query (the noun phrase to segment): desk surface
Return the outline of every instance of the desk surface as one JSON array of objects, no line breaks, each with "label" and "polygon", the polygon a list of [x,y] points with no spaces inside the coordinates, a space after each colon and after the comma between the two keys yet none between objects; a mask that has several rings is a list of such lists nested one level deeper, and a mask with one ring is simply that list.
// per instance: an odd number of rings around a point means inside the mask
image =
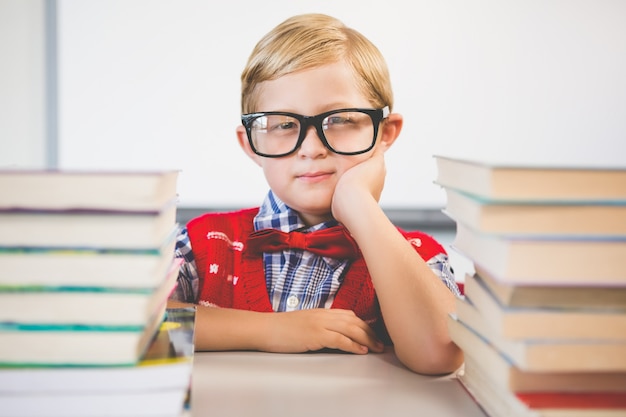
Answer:
[{"label": "desk surface", "polygon": [[398,361],[392,350],[379,354],[357,355],[338,353],[278,354],[257,352],[196,352],[192,380],[192,416],[253,416],[257,417],[306,416],[344,417],[357,415],[361,417],[376,416],[431,416],[444,417],[449,416],[486,417],[481,410],[463,389],[454,376],[432,377],[415,374],[403,367]]}]

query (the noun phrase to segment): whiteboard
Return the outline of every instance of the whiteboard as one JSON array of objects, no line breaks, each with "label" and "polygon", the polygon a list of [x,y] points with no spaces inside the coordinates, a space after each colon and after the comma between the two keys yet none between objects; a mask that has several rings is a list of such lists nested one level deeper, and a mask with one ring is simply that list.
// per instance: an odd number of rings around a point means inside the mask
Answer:
[{"label": "whiteboard", "polygon": [[400,138],[387,153],[387,179],[380,205],[389,208],[436,208],[444,205],[444,192],[432,183],[436,175],[433,154],[525,163],[626,166],[626,2],[618,0],[441,1],[285,0],[211,2],[196,0],[58,0],[59,129],[59,164],[61,168],[150,169],[172,168],[181,170],[179,185],[181,207],[243,207],[259,204],[268,189],[260,169],[240,151],[234,131],[239,122],[240,74],[255,43],[274,26],[291,15],[304,12],[330,13],[369,37],[387,58],[395,93],[395,111],[404,115],[405,125]]}]

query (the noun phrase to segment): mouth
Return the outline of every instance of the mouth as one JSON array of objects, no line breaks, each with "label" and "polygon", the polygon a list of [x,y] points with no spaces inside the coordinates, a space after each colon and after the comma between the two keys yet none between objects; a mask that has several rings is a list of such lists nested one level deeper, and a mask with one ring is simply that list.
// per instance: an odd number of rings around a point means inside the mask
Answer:
[{"label": "mouth", "polygon": [[317,172],[308,172],[298,175],[297,174],[297,179],[309,183],[316,183],[321,182],[326,180],[332,176],[332,172],[315,171]]}]

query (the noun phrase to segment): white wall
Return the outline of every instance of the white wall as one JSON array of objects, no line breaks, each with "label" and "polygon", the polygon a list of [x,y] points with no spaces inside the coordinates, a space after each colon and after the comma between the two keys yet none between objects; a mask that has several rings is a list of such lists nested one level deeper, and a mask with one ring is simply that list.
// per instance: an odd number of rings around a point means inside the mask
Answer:
[{"label": "white wall", "polygon": [[239,122],[239,76],[251,49],[263,34],[291,14],[314,11],[334,14],[372,39],[388,59],[396,94],[396,111],[405,115],[405,131],[388,154],[388,182],[380,203],[392,208],[441,207],[445,196],[432,182],[436,173],[432,155],[437,153],[520,162],[626,166],[626,2],[619,0],[473,0],[384,1],[342,0],[291,1],[285,0],[216,2],[195,0],[59,0],[59,155],[61,167],[141,169],[168,167],[182,169],[179,185],[181,206],[244,206],[258,204],[267,189],[260,170],[239,151],[233,130]]},{"label": "white wall", "polygon": [[44,4],[44,0],[0,0],[0,168],[22,167],[35,168],[43,168],[46,163],[45,151],[46,131],[45,104],[46,97],[45,80]]}]

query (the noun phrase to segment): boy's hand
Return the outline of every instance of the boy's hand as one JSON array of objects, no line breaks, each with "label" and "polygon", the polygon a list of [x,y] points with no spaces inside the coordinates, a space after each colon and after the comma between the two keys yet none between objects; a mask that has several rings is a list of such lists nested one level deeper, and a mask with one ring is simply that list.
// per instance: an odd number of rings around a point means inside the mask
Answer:
[{"label": "boy's hand", "polygon": [[300,352],[315,351],[326,348],[335,349],[357,354],[364,354],[370,352],[380,352],[384,351],[384,346],[378,339],[369,325],[359,318],[351,310],[329,309],[320,308],[288,312],[272,313],[270,319],[270,327],[267,336],[267,343],[266,350],[273,352],[292,353]]},{"label": "boy's hand", "polygon": [[351,210],[358,207],[359,198],[368,197],[372,197],[377,201],[379,201],[384,185],[386,170],[384,158],[385,145],[381,144],[375,150],[369,158],[347,170],[341,177],[337,183],[333,197],[331,208],[332,212],[334,218],[343,223],[343,218],[345,218]]}]

